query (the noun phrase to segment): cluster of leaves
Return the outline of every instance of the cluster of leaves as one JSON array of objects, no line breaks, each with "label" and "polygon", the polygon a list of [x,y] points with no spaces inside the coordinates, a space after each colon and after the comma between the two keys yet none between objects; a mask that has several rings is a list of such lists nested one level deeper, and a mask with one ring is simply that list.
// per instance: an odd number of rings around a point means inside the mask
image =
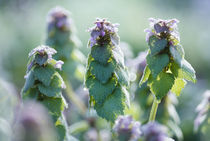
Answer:
[{"label": "cluster of leaves", "polygon": [[73,22],[71,18],[69,18],[69,12],[66,10],[60,7],[56,7],[49,12],[48,17],[48,25],[47,34],[46,45],[47,45],[53,48],[58,52],[53,58],[57,60],[61,60],[64,61],[63,70],[63,72],[65,72],[68,74],[72,74],[67,76],[74,84],[78,84],[74,82],[80,81],[83,81],[84,71],[85,70],[83,65],[82,65],[85,61],[85,57],[82,52],[80,52],[78,48],[81,44],[79,40],[75,34],[75,30]]},{"label": "cluster of leaves", "polygon": [[[180,119],[175,107],[178,103],[176,96],[171,93],[170,93],[164,97],[159,105],[158,111],[156,119],[159,123],[166,125],[169,129],[168,131],[169,131],[171,136],[174,136],[181,140],[182,138],[182,132],[180,128],[179,129]],[[135,94],[136,98],[135,99],[140,105],[142,113],[141,118],[142,123],[144,123],[148,121],[148,119],[150,112],[150,108],[152,104],[153,98],[153,96],[149,94],[151,94],[150,88],[151,87],[147,86],[147,82],[144,82],[141,87],[135,87]],[[137,76],[136,79],[137,84],[140,81],[144,71],[144,69],[146,66],[146,59],[147,53],[145,50],[145,52],[141,52],[138,56],[130,61],[131,64],[133,64],[132,68],[136,73]]]},{"label": "cluster of leaves", "polygon": [[124,64],[124,56],[119,46],[119,37],[117,34],[117,29],[116,24],[112,24],[104,19],[97,19],[94,27],[89,30],[91,33],[91,37],[89,42],[90,48],[91,46],[91,51],[88,57],[87,67],[85,81],[86,87],[88,88],[90,97],[90,105],[93,106],[99,116],[109,121],[114,122],[118,115],[124,114],[124,110],[129,104],[129,95],[127,89],[129,85],[129,74]]},{"label": "cluster of leaves", "polygon": [[147,65],[144,71],[144,73],[139,84],[141,85],[146,82],[149,87],[151,92],[155,95],[158,100],[161,100],[170,90],[178,96],[186,84],[186,80],[196,82],[196,78],[194,69],[192,67],[184,58],[185,53],[180,43],[179,34],[177,30],[177,19],[167,20],[155,19],[151,18],[150,21],[151,29],[146,29],[147,35],[146,40],[148,41],[149,49],[146,59],[147,61]]},{"label": "cluster of leaves", "polygon": [[32,99],[37,101],[44,105],[48,110],[49,115],[52,117],[56,130],[59,134],[58,135],[58,139],[61,141],[65,140],[64,139],[68,140],[68,133],[64,118],[62,114],[62,112],[64,109],[66,105],[65,99],[63,97],[61,92],[64,87],[65,89],[65,85],[63,80],[59,73],[57,72],[56,68],[62,69],[61,68],[63,62],[52,59],[52,55],[56,53],[54,49],[47,46],[38,46],[38,47],[32,50],[29,54],[30,59],[28,63],[27,72],[25,76],[26,81],[21,93],[23,100],[25,100]]}]

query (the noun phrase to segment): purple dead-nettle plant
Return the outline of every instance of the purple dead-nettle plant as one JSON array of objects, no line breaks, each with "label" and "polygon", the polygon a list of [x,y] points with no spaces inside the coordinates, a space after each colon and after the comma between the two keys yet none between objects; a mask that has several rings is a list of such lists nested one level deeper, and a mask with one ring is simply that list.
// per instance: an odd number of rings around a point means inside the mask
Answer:
[{"label": "purple dead-nettle plant", "polygon": [[150,122],[147,124],[142,126],[141,129],[142,133],[142,137],[143,141],[174,141],[174,140],[168,137],[167,134],[167,129],[166,127],[155,122]]},{"label": "purple dead-nettle plant", "polygon": [[129,96],[128,89],[130,85],[130,75],[124,61],[124,55],[121,49],[119,44],[120,40],[117,31],[118,31],[117,26],[119,24],[113,24],[105,19],[97,19],[94,26],[88,30],[91,34],[88,46],[92,49],[88,57],[85,80],[85,84],[89,91],[89,98],[90,106],[94,107],[94,108],[99,116],[113,123],[119,115],[123,115],[125,108],[129,106],[130,100]]},{"label": "purple dead-nettle plant", "polygon": [[[111,39],[111,43],[115,46],[119,44],[119,37],[116,33],[118,32],[118,28],[119,24],[118,23],[114,24],[111,23],[105,19],[100,19],[98,17],[95,23],[95,26],[89,29],[88,31],[91,32],[91,37],[89,42],[90,46],[91,47],[95,45],[103,45],[110,42]],[[104,40],[99,40],[102,38],[104,38]]]},{"label": "purple dead-nettle plant", "polygon": [[[209,123],[210,119],[210,90],[208,90],[203,94],[203,98],[200,104],[197,106],[196,111],[198,114],[194,122],[194,130],[197,131],[200,129],[198,128],[205,128],[205,126],[208,127],[210,127],[210,121]],[[206,121],[208,122],[205,122]],[[209,129],[210,131],[210,128]]]},{"label": "purple dead-nettle plant", "polygon": [[115,122],[115,124],[113,128],[113,131],[117,133],[118,137],[119,140],[122,141],[137,141],[139,138],[141,134],[140,127],[140,122],[133,120],[132,116],[127,115],[125,116],[119,116]]},{"label": "purple dead-nettle plant", "polygon": [[144,72],[139,84],[141,86],[146,83],[153,95],[155,96],[150,115],[149,121],[154,121],[156,116],[158,105],[161,101],[170,91],[178,96],[180,95],[181,91],[185,86],[187,82],[186,80],[196,83],[196,78],[195,71],[189,62],[185,58],[185,53],[183,48],[180,43],[180,39],[178,30],[177,26],[178,20],[174,19],[166,20],[150,18],[150,28],[145,30],[147,33],[146,38],[146,42],[147,40],[149,46],[148,53],[146,58],[147,64],[144,70]]},{"label": "purple dead-nettle plant", "polygon": [[52,29],[53,28],[55,27],[61,30],[69,30],[71,25],[71,19],[67,17],[69,16],[67,15],[70,15],[70,12],[61,7],[58,6],[56,7],[49,12],[47,21],[48,23],[48,31],[49,33]]}]

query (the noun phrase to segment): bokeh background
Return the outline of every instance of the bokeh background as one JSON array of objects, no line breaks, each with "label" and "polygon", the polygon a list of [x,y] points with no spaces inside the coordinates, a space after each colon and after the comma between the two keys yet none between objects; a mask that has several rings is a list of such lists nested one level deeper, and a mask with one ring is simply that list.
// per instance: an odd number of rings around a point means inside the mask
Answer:
[{"label": "bokeh background", "polygon": [[200,140],[200,134],[195,134],[193,131],[193,123],[196,115],[195,108],[201,100],[202,94],[206,89],[210,89],[210,47],[209,43],[210,39],[210,0],[178,0],[174,1],[168,0],[43,0],[0,0],[0,78],[13,84],[15,93],[19,94],[25,82],[24,77],[26,69],[26,65],[28,60],[28,53],[35,47],[45,42],[46,36],[46,19],[48,11],[57,5],[62,6],[72,12],[71,16],[77,29],[77,34],[82,43],[81,51],[87,56],[89,49],[87,46],[87,42],[89,38],[88,28],[92,26],[96,17],[104,18],[108,18],[111,22],[120,24],[119,33],[121,40],[129,44],[135,56],[141,51],[145,51],[148,47],[145,38],[144,29],[150,26],[147,18],[151,17],[165,19],[177,18],[180,22],[178,25],[182,44],[185,50],[186,58],[192,65],[196,71],[196,73],[198,80],[196,84],[189,83],[179,98],[179,104],[177,108],[181,121],[181,128],[184,134],[184,140],[187,141]]}]

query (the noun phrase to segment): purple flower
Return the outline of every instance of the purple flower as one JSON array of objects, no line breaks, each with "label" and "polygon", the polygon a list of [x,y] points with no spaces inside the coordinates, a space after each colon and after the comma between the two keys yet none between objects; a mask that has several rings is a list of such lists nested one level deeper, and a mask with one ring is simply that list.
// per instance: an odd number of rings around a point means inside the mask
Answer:
[{"label": "purple flower", "polygon": [[198,114],[194,122],[194,130],[197,131],[202,123],[206,120],[208,113],[209,111],[210,113],[210,90],[206,90],[208,91],[205,91],[203,95],[203,99],[199,105],[197,106],[196,111],[197,113],[198,111]]},{"label": "purple flower", "polygon": [[169,34],[169,35],[174,37],[175,38],[179,41],[180,40],[179,38],[179,34],[177,30],[178,30],[177,26],[177,22],[178,23],[180,22],[176,19],[165,20],[159,19],[149,18],[150,26],[151,29],[145,29],[146,34],[147,32],[146,39],[147,43],[149,41],[149,37],[153,35],[160,36],[161,36],[161,33]]},{"label": "purple flower", "polygon": [[[119,44],[119,38],[117,34],[118,30],[118,28],[119,24],[112,24],[108,21],[105,19],[101,19],[97,18],[95,24],[96,25],[88,30],[90,33],[91,31],[91,37],[89,41],[90,43],[90,47],[91,47],[97,44],[101,44],[99,42],[99,40],[103,38],[105,39],[104,37],[108,37],[109,38],[105,40],[112,41],[111,42],[112,44],[116,46]],[[103,41],[105,42],[107,41]]]},{"label": "purple flower", "polygon": [[61,71],[62,67],[62,66],[64,63],[64,62],[60,60],[55,62],[57,63],[54,65],[54,68],[60,69]]},{"label": "purple flower", "polygon": [[42,45],[40,46],[39,46],[35,48],[29,53],[29,57],[33,57],[33,59],[29,63],[27,67],[27,71],[29,71],[32,67],[34,64],[39,63],[37,64],[42,65],[51,60],[52,60],[52,55],[53,55],[58,52],[54,49],[47,46]]},{"label": "purple flower", "polygon": [[60,7],[59,8],[58,6],[54,8],[49,12],[47,21],[48,23],[48,32],[50,32],[54,27],[60,29],[69,29],[70,27],[71,20],[68,17],[70,13],[66,10],[64,8]]},{"label": "purple flower", "polygon": [[48,55],[48,59],[51,59],[53,54],[57,53],[57,51],[55,49],[51,48],[48,46],[41,45],[35,48],[29,53],[29,57],[30,57],[36,54],[37,53],[41,55],[47,54]]},{"label": "purple flower", "polygon": [[140,136],[141,135],[140,126],[140,122],[136,121],[135,122],[131,116],[119,116],[117,120],[115,122],[115,126],[114,124],[113,131],[114,131],[118,134],[119,138],[121,136],[126,136],[129,140],[133,141],[137,140]]},{"label": "purple flower", "polygon": [[155,122],[150,122],[147,124],[142,126],[141,130],[143,134],[144,141],[173,141],[173,139],[167,137],[167,129],[166,127],[159,124]]}]

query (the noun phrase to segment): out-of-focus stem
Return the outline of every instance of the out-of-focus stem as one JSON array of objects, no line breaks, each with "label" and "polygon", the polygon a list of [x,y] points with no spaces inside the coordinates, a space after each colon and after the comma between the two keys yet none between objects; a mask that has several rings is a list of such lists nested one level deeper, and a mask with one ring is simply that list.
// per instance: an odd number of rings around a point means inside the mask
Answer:
[{"label": "out-of-focus stem", "polygon": [[84,115],[85,115],[87,108],[83,102],[82,100],[81,102],[81,100],[74,92],[72,88],[71,83],[67,80],[65,80],[66,88],[65,90],[67,95],[73,104],[75,104],[80,111],[81,114]]},{"label": "out-of-focus stem", "polygon": [[160,100],[158,100],[157,101],[156,96],[153,101],[152,108],[151,109],[149,118],[149,122],[151,122],[155,121],[156,114],[157,112],[158,106],[160,102]]}]

